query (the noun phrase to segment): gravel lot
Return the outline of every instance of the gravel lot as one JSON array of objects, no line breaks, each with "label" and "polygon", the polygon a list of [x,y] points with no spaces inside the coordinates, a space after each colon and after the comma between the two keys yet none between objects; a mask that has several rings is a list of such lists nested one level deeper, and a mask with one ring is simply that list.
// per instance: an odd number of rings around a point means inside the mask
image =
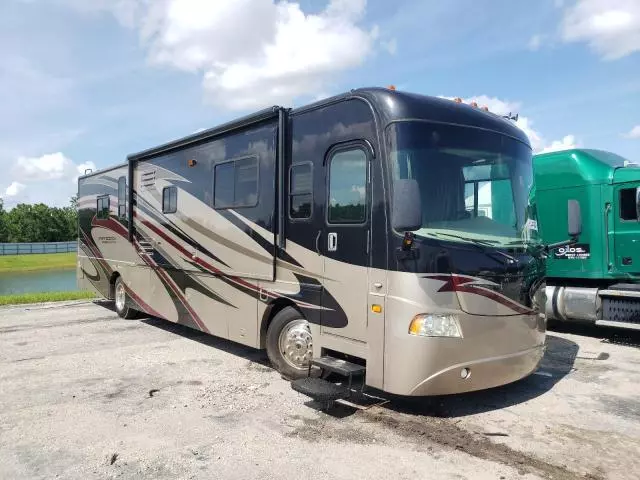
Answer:
[{"label": "gravel lot", "polygon": [[0,478],[149,478],[299,479],[408,478],[482,479],[585,478],[640,479],[640,335],[576,327],[548,334],[549,348],[541,369],[524,381],[486,392],[408,402],[393,398],[389,403],[362,402],[366,409],[338,407],[329,414],[319,411],[268,366],[265,354],[157,319],[120,320],[106,303],[80,302],[0,309]]}]

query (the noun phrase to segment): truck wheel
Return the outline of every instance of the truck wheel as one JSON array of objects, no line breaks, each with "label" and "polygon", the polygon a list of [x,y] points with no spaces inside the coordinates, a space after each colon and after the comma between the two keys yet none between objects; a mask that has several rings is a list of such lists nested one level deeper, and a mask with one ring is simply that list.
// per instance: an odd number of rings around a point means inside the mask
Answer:
[{"label": "truck wheel", "polygon": [[292,307],[285,307],[274,317],[267,330],[266,343],[267,354],[273,366],[284,376],[291,379],[302,378],[308,376],[309,363],[312,359],[313,351],[312,338],[308,322],[299,311]]},{"label": "truck wheel", "polygon": [[116,312],[121,318],[126,319],[132,319],[136,317],[138,313],[136,310],[132,309],[127,306],[127,301],[128,297],[126,291],[125,285],[121,277],[117,277],[115,284],[115,304]]}]

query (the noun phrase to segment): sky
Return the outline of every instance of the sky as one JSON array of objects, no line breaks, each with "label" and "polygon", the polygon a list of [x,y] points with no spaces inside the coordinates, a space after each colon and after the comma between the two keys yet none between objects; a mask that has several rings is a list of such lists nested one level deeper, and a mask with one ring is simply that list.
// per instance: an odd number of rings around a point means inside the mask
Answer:
[{"label": "sky", "polygon": [[0,195],[8,209],[20,202],[66,205],[76,190],[77,176],[87,170],[123,163],[127,155],[224,122],[270,105],[297,106],[358,87],[395,85],[399,90],[477,101],[497,113],[519,113],[518,125],[527,133],[535,151],[576,147],[605,149],[640,162],[640,0],[482,0],[288,0],[0,0]]}]

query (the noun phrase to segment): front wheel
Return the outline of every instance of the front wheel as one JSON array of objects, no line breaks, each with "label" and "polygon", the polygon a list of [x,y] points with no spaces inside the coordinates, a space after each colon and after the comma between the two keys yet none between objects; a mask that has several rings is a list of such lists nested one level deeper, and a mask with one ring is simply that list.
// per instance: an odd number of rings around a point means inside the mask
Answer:
[{"label": "front wheel", "polygon": [[308,322],[299,311],[292,307],[286,307],[275,315],[267,331],[266,344],[267,354],[273,366],[284,376],[293,379],[307,377],[309,369],[309,365],[313,354],[313,346],[311,333]]},{"label": "front wheel", "polygon": [[126,288],[124,282],[121,277],[117,277],[115,285],[115,304],[116,312],[121,318],[126,319],[132,319],[136,317],[138,313],[137,311],[127,306],[127,302],[128,296],[126,292]]}]

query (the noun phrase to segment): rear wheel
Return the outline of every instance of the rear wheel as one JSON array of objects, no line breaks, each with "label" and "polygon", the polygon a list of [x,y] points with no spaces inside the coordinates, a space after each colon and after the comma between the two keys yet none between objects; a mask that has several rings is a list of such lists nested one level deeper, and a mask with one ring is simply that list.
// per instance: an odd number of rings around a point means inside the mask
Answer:
[{"label": "rear wheel", "polygon": [[116,312],[121,318],[128,319],[132,319],[136,317],[138,313],[137,311],[127,306],[128,295],[127,294],[125,285],[121,277],[117,277],[115,285],[115,304]]},{"label": "rear wheel", "polygon": [[287,307],[276,314],[268,328],[266,342],[267,354],[273,366],[284,376],[294,379],[308,376],[309,365],[313,352],[313,343],[308,321],[302,315],[299,311],[292,307]]}]

